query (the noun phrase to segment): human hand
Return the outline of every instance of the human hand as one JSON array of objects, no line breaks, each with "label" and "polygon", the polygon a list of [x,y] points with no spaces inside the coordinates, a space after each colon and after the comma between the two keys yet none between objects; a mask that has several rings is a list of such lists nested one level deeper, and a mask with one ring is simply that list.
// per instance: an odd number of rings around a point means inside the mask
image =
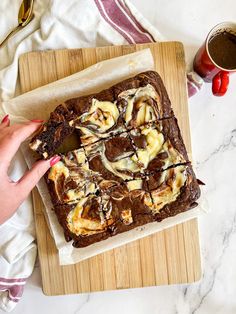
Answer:
[{"label": "human hand", "polygon": [[19,148],[21,143],[25,140],[40,127],[43,121],[41,120],[33,120],[23,124],[17,124],[10,126],[10,121],[8,116],[5,116],[0,125],[0,205],[0,224],[1,224],[11,217],[15,212],[21,203],[23,202],[40,179],[46,172],[48,169],[60,160],[60,156],[55,156],[48,160],[41,160],[36,162],[30,170],[25,173],[21,179],[14,183],[9,177],[7,172],[12,159]]}]

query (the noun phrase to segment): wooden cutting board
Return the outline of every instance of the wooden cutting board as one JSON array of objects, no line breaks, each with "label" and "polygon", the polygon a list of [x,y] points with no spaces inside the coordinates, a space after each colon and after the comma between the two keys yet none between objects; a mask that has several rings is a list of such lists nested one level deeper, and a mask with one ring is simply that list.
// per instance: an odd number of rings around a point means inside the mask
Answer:
[{"label": "wooden cutting board", "polygon": [[[181,283],[189,283],[200,279],[201,269],[197,220],[195,219],[115,249],[81,262],[75,265],[65,266],[59,266],[57,250],[48,229],[43,213],[43,204],[36,189],[33,194],[38,248],[42,277],[43,292],[47,295],[56,295],[140,287]],[[137,51],[149,47],[154,55],[156,70],[160,73],[168,92],[181,129],[188,152],[191,153],[190,132],[189,128],[185,65],[184,52],[182,44],[177,42],[166,42],[164,43],[157,43],[127,46],[120,46],[66,50],[35,52],[25,54],[20,57],[19,64],[19,70],[22,93],[64,77],[81,70],[99,61]]]}]

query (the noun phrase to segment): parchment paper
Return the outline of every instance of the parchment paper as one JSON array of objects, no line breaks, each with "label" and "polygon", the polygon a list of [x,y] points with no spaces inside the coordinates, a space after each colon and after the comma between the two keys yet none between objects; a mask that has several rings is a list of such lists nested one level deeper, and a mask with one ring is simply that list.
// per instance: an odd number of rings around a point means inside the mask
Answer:
[{"label": "parchment paper", "polygon": [[[53,111],[56,105],[65,100],[74,97],[96,92],[108,87],[122,80],[135,75],[143,71],[154,69],[154,62],[150,49],[146,49],[141,51],[127,55],[100,62],[80,72],[55,82],[36,89],[3,103],[3,109],[11,116],[11,121],[18,122],[37,118],[47,120],[51,111]],[[59,263],[62,265],[73,264],[98,254],[151,234],[198,216],[201,213],[206,211],[206,207],[203,203],[203,198],[201,198],[199,206],[193,209],[174,217],[168,218],[161,222],[156,222],[145,225],[94,244],[84,248],[74,248],[71,243],[65,242],[63,231],[57,220],[56,216],[52,209],[52,205],[47,187],[43,178],[37,186],[45,207],[44,212],[51,233],[55,241],[59,254]],[[35,161],[34,155],[28,146],[29,139],[21,147],[29,169]]]}]

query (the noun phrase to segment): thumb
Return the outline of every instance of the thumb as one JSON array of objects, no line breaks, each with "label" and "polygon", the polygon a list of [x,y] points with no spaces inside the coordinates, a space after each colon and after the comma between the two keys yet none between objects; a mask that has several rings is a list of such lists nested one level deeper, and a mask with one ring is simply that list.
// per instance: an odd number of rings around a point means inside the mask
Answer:
[{"label": "thumb", "polygon": [[36,162],[31,169],[27,171],[24,175],[17,183],[17,187],[18,187],[20,191],[19,192],[22,198],[26,198],[31,191],[35,186],[41,178],[47,171],[50,167],[54,165],[60,160],[60,156],[55,156],[48,160],[41,160]]}]

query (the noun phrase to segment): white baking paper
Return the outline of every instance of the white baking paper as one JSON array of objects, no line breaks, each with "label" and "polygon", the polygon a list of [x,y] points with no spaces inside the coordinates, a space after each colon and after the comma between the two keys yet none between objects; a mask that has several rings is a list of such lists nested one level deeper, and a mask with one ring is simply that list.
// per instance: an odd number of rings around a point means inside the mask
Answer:
[{"label": "white baking paper", "polygon": [[[51,111],[53,111],[56,105],[67,99],[91,93],[97,92],[114,84],[122,80],[135,75],[143,71],[154,69],[154,62],[150,49],[146,49],[135,53],[100,62],[78,73],[36,89],[3,103],[3,109],[11,116],[11,121],[18,122],[37,118],[47,120]],[[98,254],[114,248],[172,226],[196,217],[201,213],[206,211],[207,206],[203,202],[201,197],[200,206],[174,217],[168,218],[161,222],[155,222],[115,236],[103,241],[96,243],[84,248],[74,248],[71,243],[65,242],[63,231],[57,220],[56,216],[52,209],[52,205],[47,187],[43,178],[37,186],[45,207],[45,216],[51,233],[55,241],[59,254],[59,263],[62,265],[73,264]],[[28,146],[29,141],[26,141],[21,147],[23,153],[27,163],[30,168],[35,161],[34,155]]]}]

